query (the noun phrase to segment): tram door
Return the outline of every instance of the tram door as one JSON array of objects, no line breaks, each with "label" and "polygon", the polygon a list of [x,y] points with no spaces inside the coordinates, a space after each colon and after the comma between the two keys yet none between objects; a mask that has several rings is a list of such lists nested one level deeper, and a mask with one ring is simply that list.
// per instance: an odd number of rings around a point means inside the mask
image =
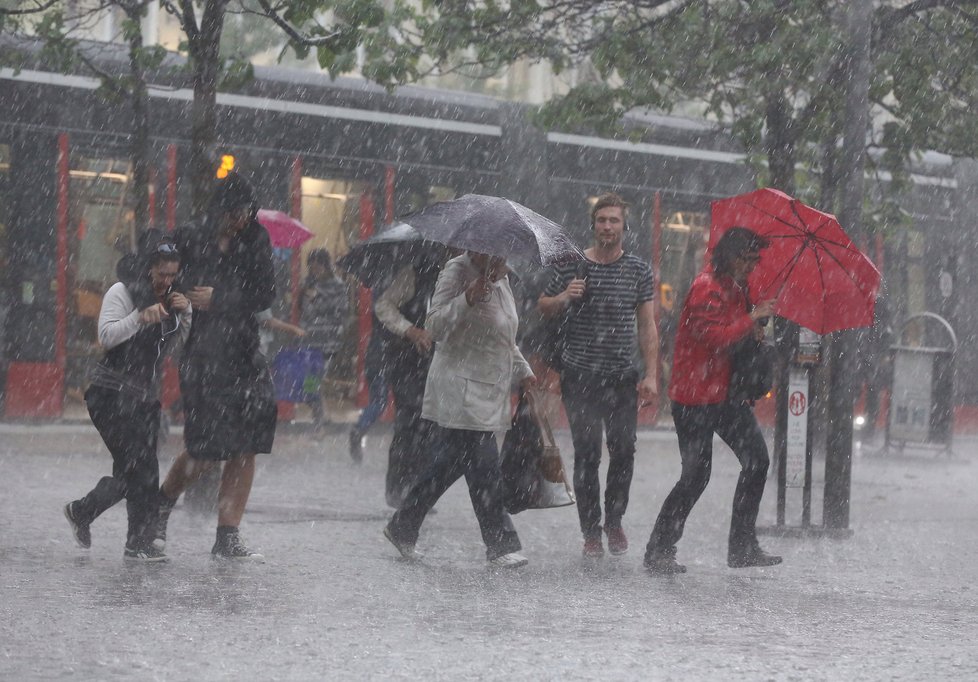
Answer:
[{"label": "tram door", "polygon": [[129,163],[126,159],[75,153],[71,157],[69,203],[66,323],[65,410],[83,409],[83,395],[92,366],[97,362],[102,352],[98,345],[97,324],[102,298],[106,290],[117,280],[116,265],[120,257],[135,247],[135,232]]},{"label": "tram door", "polygon": [[694,277],[702,268],[709,230],[709,218],[708,213],[677,211],[669,214],[663,224],[660,269],[660,282],[659,299],[660,309],[659,332],[664,386],[669,384],[676,328],[683,302]]},{"label": "tram door", "polygon": [[[357,241],[360,229],[360,200],[363,193],[373,189],[373,184],[364,181],[348,179],[304,176],[301,181],[301,221],[315,235],[301,247],[301,277],[298,289],[299,296],[308,273],[307,262],[308,254],[315,249],[327,249],[334,263],[348,251],[351,245]],[[343,346],[330,369],[325,389],[327,399],[347,400],[354,396],[356,384],[357,331],[355,316],[355,302],[356,288],[354,280],[346,278],[347,288],[350,299],[350,313],[343,340]]]}]

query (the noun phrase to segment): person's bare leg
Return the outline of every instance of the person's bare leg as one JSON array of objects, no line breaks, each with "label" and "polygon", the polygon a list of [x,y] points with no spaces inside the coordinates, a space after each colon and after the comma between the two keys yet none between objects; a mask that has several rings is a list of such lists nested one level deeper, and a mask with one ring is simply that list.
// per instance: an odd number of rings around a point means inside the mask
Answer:
[{"label": "person's bare leg", "polygon": [[226,461],[223,469],[220,489],[218,495],[218,526],[230,526],[235,528],[239,526],[245,510],[253,483],[255,472],[255,454],[250,454]]},{"label": "person's bare leg", "polygon": [[186,449],[174,460],[160,489],[158,517],[156,523],[154,546],[162,551],[166,542],[168,521],[172,510],[181,494],[207,471],[213,467],[215,462],[192,459]]},{"label": "person's bare leg", "polygon": [[186,450],[179,454],[171,466],[161,487],[161,491],[165,497],[175,502],[183,492],[213,466],[215,462],[196,460],[190,457]]}]

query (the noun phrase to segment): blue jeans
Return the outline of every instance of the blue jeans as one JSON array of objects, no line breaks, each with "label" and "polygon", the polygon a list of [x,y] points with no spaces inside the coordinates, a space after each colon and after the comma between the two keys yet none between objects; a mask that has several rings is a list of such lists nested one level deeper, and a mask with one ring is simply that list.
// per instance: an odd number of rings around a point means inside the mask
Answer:
[{"label": "blue jeans", "polygon": [[408,492],[402,505],[392,518],[388,527],[394,538],[400,543],[415,544],[425,517],[439,498],[464,474],[489,560],[521,549],[520,541],[509,516],[505,510],[497,444],[494,433],[444,428],[433,424],[432,440],[435,448],[435,459]]},{"label": "blue jeans", "polygon": [[383,413],[387,405],[389,389],[386,379],[381,372],[369,377],[368,390],[368,403],[361,412],[354,429],[357,434],[364,435]]},{"label": "blue jeans", "polygon": [[672,409],[682,461],[682,470],[680,478],[664,502],[651,535],[646,552],[647,559],[655,552],[673,548],[682,536],[686,519],[709,482],[712,466],[712,449],[714,433],[720,436],[731,448],[742,466],[735,493],[728,544],[730,553],[740,553],[756,545],[755,525],[768,471],[769,463],[767,447],[750,405],[745,403],[736,404],[727,402],[713,405],[690,406],[672,402]]},{"label": "blue jeans", "polygon": [[561,391],[574,445],[574,486],[581,530],[585,538],[601,535],[601,515],[599,469],[602,451],[602,425],[606,434],[609,456],[609,463],[604,500],[605,504],[605,527],[619,527],[628,505],[630,486],[633,474],[637,421],[637,373],[629,372],[615,376],[605,376],[565,368],[561,377]]},{"label": "blue jeans", "polygon": [[384,353],[384,343],[382,335],[375,329],[372,333],[366,350],[364,371],[368,386],[368,403],[362,411],[354,428],[354,432],[361,436],[366,433],[383,413],[387,405],[390,388],[387,381],[386,372],[386,361]]}]

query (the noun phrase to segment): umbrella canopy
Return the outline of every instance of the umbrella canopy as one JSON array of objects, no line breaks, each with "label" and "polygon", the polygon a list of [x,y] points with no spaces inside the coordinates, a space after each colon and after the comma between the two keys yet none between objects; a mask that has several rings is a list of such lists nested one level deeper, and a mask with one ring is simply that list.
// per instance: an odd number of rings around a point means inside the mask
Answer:
[{"label": "umbrella canopy", "polygon": [[260,209],[257,213],[257,220],[268,232],[272,246],[276,248],[297,248],[314,236],[312,232],[299,221],[285,213],[274,210]]},{"label": "umbrella canopy", "polygon": [[424,238],[457,248],[505,258],[510,262],[530,266],[545,266],[564,261],[582,259],[583,255],[561,226],[518,203],[499,197],[470,194],[454,200],[436,203],[401,219],[416,229]]},{"label": "umbrella canopy", "polygon": [[412,227],[404,223],[395,223],[367,239],[357,243],[336,263],[340,268],[358,278],[365,287],[372,288],[391,278],[402,266],[415,262],[420,258],[424,258],[426,263],[440,263],[444,255],[444,247],[440,244],[422,239],[421,235]]},{"label": "umbrella canopy", "polygon": [[777,190],[763,189],[713,202],[709,252],[726,230],[735,226],[745,227],[768,239],[771,245],[762,251],[760,261],[750,276],[749,284],[752,301],[776,299],[775,313],[821,334],[851,328],[871,326],[881,277],[876,267],[852,242],[834,216],[817,210]]}]

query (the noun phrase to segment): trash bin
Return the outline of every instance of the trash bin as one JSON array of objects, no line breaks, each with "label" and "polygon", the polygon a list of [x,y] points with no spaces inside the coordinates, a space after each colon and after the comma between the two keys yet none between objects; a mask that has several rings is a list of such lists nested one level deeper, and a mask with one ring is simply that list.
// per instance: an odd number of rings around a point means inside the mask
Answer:
[{"label": "trash bin", "polygon": [[[936,447],[950,452],[953,434],[954,406],[954,359],[958,343],[953,329],[944,318],[934,313],[925,312],[909,317],[902,327],[898,343],[891,346],[892,374],[886,445],[888,450],[892,445],[902,450],[905,445]],[[944,337],[948,345],[922,345],[928,342],[927,328],[940,330],[938,335]],[[911,342],[907,335],[915,324],[923,324],[925,328],[920,344]]]}]

